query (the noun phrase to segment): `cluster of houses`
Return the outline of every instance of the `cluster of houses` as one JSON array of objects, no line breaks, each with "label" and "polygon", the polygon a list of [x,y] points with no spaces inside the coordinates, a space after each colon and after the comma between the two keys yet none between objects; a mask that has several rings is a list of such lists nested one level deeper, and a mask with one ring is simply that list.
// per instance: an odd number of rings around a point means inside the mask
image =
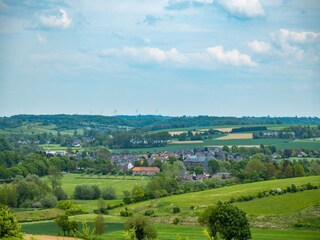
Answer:
[{"label": "cluster of houses", "polygon": [[[221,160],[225,160],[225,159],[238,161],[242,160],[242,157],[235,154],[231,154],[224,151],[220,148],[216,147],[214,148],[205,148],[193,150],[182,150],[168,151],[164,153],[138,154],[126,154],[116,153],[112,154],[112,162],[120,168],[126,167],[127,165],[128,170],[132,170],[132,174],[143,175],[154,175],[158,173],[161,169],[154,167],[134,167],[133,164],[136,161],[148,161],[148,166],[152,165],[156,159],[162,162],[167,161],[170,157],[174,157],[178,159],[182,160],[186,168],[201,166],[206,171],[208,167],[208,161],[212,159]],[[207,174],[201,174],[201,176],[189,175],[191,176],[187,178],[197,179],[195,178],[202,179],[210,176]],[[217,173],[217,176],[224,177],[230,177],[230,173]]]}]

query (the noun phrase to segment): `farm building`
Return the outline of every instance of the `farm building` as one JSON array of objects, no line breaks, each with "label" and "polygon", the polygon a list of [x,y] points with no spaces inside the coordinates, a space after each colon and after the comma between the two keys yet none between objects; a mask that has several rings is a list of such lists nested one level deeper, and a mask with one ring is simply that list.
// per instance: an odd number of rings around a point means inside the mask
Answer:
[{"label": "farm building", "polygon": [[160,169],[157,167],[134,167],[132,170],[133,174],[142,175],[154,175],[160,172]]}]

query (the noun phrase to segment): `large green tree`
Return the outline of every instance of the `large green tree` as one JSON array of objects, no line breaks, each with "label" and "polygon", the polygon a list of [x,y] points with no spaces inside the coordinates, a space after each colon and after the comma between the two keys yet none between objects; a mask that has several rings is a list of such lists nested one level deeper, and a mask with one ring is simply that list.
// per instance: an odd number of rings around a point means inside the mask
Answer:
[{"label": "large green tree", "polygon": [[14,240],[23,239],[22,233],[20,231],[21,227],[18,223],[16,219],[16,217],[11,211],[9,207],[5,205],[0,205],[0,239],[4,239],[3,240],[7,239]]},{"label": "large green tree", "polygon": [[217,204],[219,205],[210,207],[202,213],[198,220],[200,224],[207,226],[210,236],[215,238],[218,234],[224,239],[229,240],[233,239],[238,240],[245,240],[251,238],[251,234],[249,226],[249,222],[246,216],[246,213],[241,210],[235,206],[228,204]]}]

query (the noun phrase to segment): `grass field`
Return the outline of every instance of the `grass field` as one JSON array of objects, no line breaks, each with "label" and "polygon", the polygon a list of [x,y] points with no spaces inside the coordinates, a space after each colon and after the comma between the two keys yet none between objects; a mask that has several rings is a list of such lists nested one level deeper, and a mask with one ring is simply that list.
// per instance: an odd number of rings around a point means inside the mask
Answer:
[{"label": "grass field", "polygon": [[[56,125],[52,124],[48,125],[42,125],[38,123],[24,123],[23,125],[16,128],[1,129],[0,134],[4,134],[8,133],[19,134],[23,133],[24,134],[41,134],[46,132],[55,135],[57,135],[57,132]],[[74,129],[69,129],[71,130],[62,130],[59,132],[63,135],[73,135],[74,131]],[[83,135],[83,129],[77,129],[77,133],[80,135]]]},{"label": "grass field", "polygon": [[[299,186],[309,182],[313,184],[320,184],[320,176],[314,176],[310,177],[303,177],[299,178],[283,179],[260,182],[246,184],[242,184],[220,188],[209,190],[179,195],[171,196],[153,200],[151,200],[134,204],[127,206],[135,212],[143,212],[147,209],[151,209],[155,211],[155,214],[164,217],[171,216],[172,206],[178,206],[181,210],[181,215],[186,216],[192,216],[191,205],[195,209],[200,209],[205,208],[210,205],[215,204],[219,201],[227,201],[232,197],[236,198],[242,196],[256,194],[260,191],[269,190],[277,188],[284,188],[293,184]],[[311,191],[315,197],[313,198],[309,198],[307,202],[303,205],[305,207],[312,206],[320,203],[320,190]],[[294,211],[298,211],[302,208],[297,204],[295,204],[295,198],[287,197],[291,194],[282,195],[285,198],[289,198],[292,200],[287,204],[293,204]],[[110,211],[114,214],[120,210],[118,209]],[[247,212],[251,214],[255,209],[254,207],[252,210]],[[303,194],[310,194],[306,190]],[[251,206],[252,201],[247,203]],[[268,201],[266,197],[263,201]],[[271,200],[274,197],[270,197]],[[270,213],[275,209],[273,209]]]},{"label": "grass field", "polygon": [[[75,186],[84,184],[89,185],[97,185],[101,189],[108,186],[114,188],[116,192],[117,199],[123,199],[123,191],[126,190],[130,191],[135,184],[139,184],[144,185],[148,182],[149,178],[145,176],[110,176],[88,175],[74,174],[68,173],[63,175],[62,182],[62,186],[70,198],[72,196]],[[46,179],[46,177],[43,178]]]},{"label": "grass field", "polygon": [[53,208],[51,209],[34,209],[31,211],[15,211],[15,213],[19,222],[23,222],[36,221],[43,220],[52,219],[59,215],[64,213],[64,211],[59,209]]},{"label": "grass field", "polygon": [[[319,240],[319,231],[288,230],[257,229],[254,228],[250,231],[252,231],[252,240],[303,240]],[[179,237],[186,237],[191,240],[207,240],[204,234],[204,228],[200,226],[187,226],[168,224],[155,224],[158,234],[158,240],[173,240]],[[22,231],[26,233],[37,234],[57,235],[60,233],[58,228],[56,224],[52,221],[48,221],[46,222],[39,222],[22,224]],[[102,235],[102,239],[118,240],[124,240],[124,227],[123,223],[118,223],[106,222],[106,232]]]},{"label": "grass field", "polygon": [[232,146],[240,146],[238,147],[245,146],[245,147],[252,146],[259,146],[262,144],[266,146],[274,146],[278,149],[305,149],[320,150],[320,141],[294,141],[291,139],[233,139],[227,140],[211,139],[209,140],[204,140],[203,143],[183,144],[179,144],[177,143],[173,144],[169,144],[164,147],[145,148],[125,149],[112,149],[112,152],[118,152],[116,153],[122,152],[125,150],[129,150],[129,152],[143,153],[154,152],[163,152],[173,150],[180,150],[198,148],[204,147],[219,146],[225,146],[223,145]]},{"label": "grass field", "polygon": [[[179,237],[187,237],[191,240],[205,240],[206,238],[203,232],[203,228],[197,224],[197,216],[208,206],[216,203],[220,200],[223,201],[228,200],[232,197],[237,197],[251,194],[255,194],[260,191],[286,187],[292,184],[300,185],[308,183],[316,184],[320,184],[320,176],[313,176],[297,178],[284,179],[253,183],[230,186],[221,188],[186,194],[173,196],[136,203],[126,206],[136,214],[143,214],[145,210],[150,209],[154,210],[157,217],[150,218],[158,232],[158,239],[168,240],[175,239]],[[297,230],[293,228],[293,222],[299,217],[304,216],[309,213],[300,214],[306,209],[310,209],[311,213],[313,207],[320,204],[320,189],[267,197],[246,202],[234,203],[248,214],[251,224],[256,227],[265,224],[271,224],[269,229],[253,228],[252,233],[253,239],[263,240],[276,239],[282,240],[297,239],[319,239],[319,231],[309,230]],[[120,208],[109,211],[111,215],[105,215],[107,225],[106,232],[101,239],[124,239],[124,222],[128,219],[119,216]],[[54,221],[44,221],[40,222],[22,223],[22,230],[27,233],[34,234],[40,234],[55,235],[59,234],[59,229]],[[83,221],[92,222],[95,216],[93,213],[69,217],[73,220],[76,220],[79,224]],[[81,175],[69,174],[64,179],[65,183],[75,181],[75,177]],[[182,211],[178,214],[172,215],[172,206],[179,206]],[[173,225],[172,221],[174,217],[179,217],[182,221],[182,225]],[[104,179],[89,179],[90,183],[104,182]],[[96,201],[87,201],[87,204],[95,205]],[[124,181],[142,181],[138,179]],[[281,228],[277,230],[271,228]],[[112,179],[105,179],[109,181]]]}]

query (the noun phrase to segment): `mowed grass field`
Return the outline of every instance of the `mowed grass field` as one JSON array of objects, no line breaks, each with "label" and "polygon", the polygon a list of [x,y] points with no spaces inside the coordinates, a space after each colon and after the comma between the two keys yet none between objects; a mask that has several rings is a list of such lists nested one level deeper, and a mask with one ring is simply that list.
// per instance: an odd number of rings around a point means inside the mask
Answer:
[{"label": "mowed grass field", "polygon": [[[156,215],[165,217],[167,216],[171,216],[172,208],[174,206],[178,206],[181,210],[181,215],[188,216],[193,215],[191,208],[198,210],[209,206],[215,204],[219,201],[228,201],[232,197],[236,198],[241,196],[252,195],[256,195],[259,191],[270,190],[277,188],[285,188],[293,183],[297,186],[309,183],[314,184],[320,184],[320,176],[310,176],[312,177],[307,177],[284,179],[273,180],[261,182],[242,184],[231,186],[208,190],[180,195],[176,195],[147,201],[134,204],[127,206],[135,212],[143,213],[146,209],[150,209],[154,210]],[[268,204],[272,205],[272,200],[276,201],[278,199],[281,204],[287,205],[292,205],[288,213],[292,213],[294,211],[298,211],[306,207],[310,207],[320,203],[320,190],[310,190],[310,193],[306,191],[302,193],[301,198],[307,198],[304,203],[300,198],[302,205],[296,204],[296,198],[300,195],[290,198],[290,193],[280,196],[286,199],[287,197],[290,201],[282,204],[282,198],[271,197],[262,199],[261,201],[271,201]],[[249,209],[253,201],[249,201],[247,209],[248,214],[254,214],[256,208]],[[110,212],[116,215],[121,209],[115,209]],[[271,215],[276,210],[277,204],[274,210],[271,205],[270,211]],[[245,202],[242,207],[246,207]],[[281,211],[286,211],[285,209]]]},{"label": "mowed grass field", "polygon": [[[85,175],[77,174],[67,173],[63,175],[62,182],[62,187],[71,199],[73,194],[74,190],[77,185],[97,185],[101,190],[106,187],[113,187],[116,193],[117,199],[123,199],[123,191],[127,190],[131,191],[132,187],[137,184],[143,186],[147,184],[149,177],[145,176],[117,176],[101,175],[103,176],[95,175]],[[47,179],[45,176],[43,179]]]},{"label": "mowed grass field", "polygon": [[[27,134],[35,134],[50,133],[54,135],[57,135],[57,126],[53,124],[45,125],[44,125],[37,123],[24,123],[24,124],[16,128],[8,128],[0,130],[0,134],[12,133],[17,134],[22,134],[20,133]],[[59,132],[63,135],[73,135],[74,131],[74,129],[69,129],[71,130],[62,130]],[[78,134],[81,135],[84,133],[83,129],[76,129]]]},{"label": "mowed grass field", "polygon": [[[207,239],[204,233],[204,227],[200,226],[190,226],[167,224],[154,224],[155,228],[157,229],[158,235],[158,240],[172,240],[184,237],[191,240],[207,240]],[[252,240],[315,240],[319,239],[319,231],[288,230],[283,230],[263,229],[251,228],[252,236]],[[37,234],[56,235],[61,234],[58,228],[56,223],[52,221],[48,221],[44,222],[38,222],[22,224],[22,231],[26,233],[33,234]],[[124,224],[120,223],[106,222],[106,228],[105,232],[102,236],[102,239],[119,240],[125,239],[124,234]],[[79,227],[81,226],[79,223]]]}]

